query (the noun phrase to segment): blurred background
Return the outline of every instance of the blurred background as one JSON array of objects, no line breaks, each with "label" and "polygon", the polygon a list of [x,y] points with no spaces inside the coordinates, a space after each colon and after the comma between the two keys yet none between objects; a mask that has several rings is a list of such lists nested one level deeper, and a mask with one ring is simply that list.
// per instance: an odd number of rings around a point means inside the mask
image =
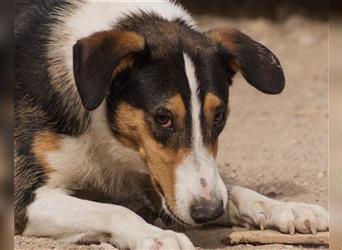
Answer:
[{"label": "blurred background", "polygon": [[13,186],[12,185],[13,160],[12,155],[13,150],[12,125],[12,96],[11,98],[12,83],[11,79],[12,75],[12,54],[13,42],[12,38],[13,30],[13,14],[10,1],[4,0],[0,2],[0,250],[6,250],[11,248],[13,241],[12,233],[13,221],[10,211]]},{"label": "blurred background", "polygon": [[342,158],[342,69],[342,62],[341,58],[342,52],[342,1],[332,1],[330,5],[331,12],[330,19],[330,90],[330,127],[329,125],[330,133],[330,141],[329,186],[330,230],[330,239],[331,237],[330,245],[331,249],[342,249],[342,180],[342,170],[341,166]]},{"label": "blurred background", "polygon": [[325,0],[317,0],[313,1],[307,0],[284,0],[280,1],[272,0],[213,0],[209,2],[208,1],[188,0],[178,0],[195,15],[212,15],[233,18],[266,18],[275,21],[282,21],[293,15],[298,15],[312,19],[319,19],[327,21],[329,14],[328,10],[329,8],[329,1]]}]

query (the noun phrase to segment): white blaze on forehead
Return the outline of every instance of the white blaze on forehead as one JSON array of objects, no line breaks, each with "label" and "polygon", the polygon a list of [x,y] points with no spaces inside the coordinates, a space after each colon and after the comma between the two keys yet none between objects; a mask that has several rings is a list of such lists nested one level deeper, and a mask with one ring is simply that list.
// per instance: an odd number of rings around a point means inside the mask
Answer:
[{"label": "white blaze on forehead", "polygon": [[199,151],[201,146],[203,146],[200,118],[201,112],[201,104],[199,98],[199,85],[196,77],[194,65],[192,61],[186,53],[183,53],[185,68],[186,75],[188,79],[190,89],[191,93],[191,107],[192,129],[192,144],[195,154]]}]

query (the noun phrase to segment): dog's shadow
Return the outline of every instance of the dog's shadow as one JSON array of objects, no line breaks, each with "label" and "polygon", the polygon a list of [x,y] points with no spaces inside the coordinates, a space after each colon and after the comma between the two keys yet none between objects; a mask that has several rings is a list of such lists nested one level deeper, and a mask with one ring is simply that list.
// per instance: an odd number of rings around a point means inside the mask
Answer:
[{"label": "dog's shadow", "polygon": [[296,184],[292,182],[279,181],[275,182],[262,183],[256,186],[250,188],[270,198],[275,199],[288,199],[295,198],[299,195],[301,195],[305,193],[307,193],[307,189],[301,185]]}]

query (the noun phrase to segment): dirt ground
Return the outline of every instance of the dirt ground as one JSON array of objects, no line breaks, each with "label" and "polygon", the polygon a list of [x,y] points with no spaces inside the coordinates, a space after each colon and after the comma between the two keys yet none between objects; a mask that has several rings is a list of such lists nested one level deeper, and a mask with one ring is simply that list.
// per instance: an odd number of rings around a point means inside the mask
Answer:
[{"label": "dirt ground", "polygon": [[[240,29],[252,37],[269,47],[279,58],[284,68],[287,84],[284,92],[278,96],[269,96],[262,94],[246,83],[240,75],[237,76],[230,93],[231,114],[227,125],[220,138],[220,144],[218,158],[221,172],[227,182],[249,187],[276,199],[318,203],[324,207],[328,206],[328,22],[310,20],[297,16],[293,16],[280,23],[276,23],[263,19],[250,20],[246,19],[232,20],[207,16],[196,17],[200,27],[204,30],[214,27],[226,25]],[[231,229],[223,228],[213,228],[187,232],[197,247],[212,249],[309,249],[302,246],[280,245],[256,246],[247,245],[225,246],[221,242]],[[110,245],[88,246],[65,245],[51,240],[31,238],[16,236],[15,241],[15,249],[23,249],[112,249]]]}]

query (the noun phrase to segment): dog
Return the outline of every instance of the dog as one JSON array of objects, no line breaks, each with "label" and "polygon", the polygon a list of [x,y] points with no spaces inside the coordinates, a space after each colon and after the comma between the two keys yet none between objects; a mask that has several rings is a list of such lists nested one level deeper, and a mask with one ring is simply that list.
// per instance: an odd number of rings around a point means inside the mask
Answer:
[{"label": "dog", "polygon": [[182,233],[157,227],[135,206],[146,207],[148,212],[159,213],[160,209],[180,225],[195,226],[213,222],[225,225],[239,225],[263,229],[273,228],[284,233],[314,233],[328,230],[328,215],[325,209],[317,205],[273,200],[247,188],[225,184],[220,176],[215,160],[218,148],[218,136],[223,129],[229,114],[229,88],[236,72],[240,72],[250,85],[267,94],[279,94],[285,86],[284,72],[276,56],[267,48],[238,30],[223,28],[200,32],[190,15],[178,2],[163,0],[144,1],[46,0],[29,3],[18,15],[16,20],[15,99],[15,228],[17,234],[50,237],[71,242],[85,242],[89,241],[108,242],[122,249],[194,249],[192,242]]}]

